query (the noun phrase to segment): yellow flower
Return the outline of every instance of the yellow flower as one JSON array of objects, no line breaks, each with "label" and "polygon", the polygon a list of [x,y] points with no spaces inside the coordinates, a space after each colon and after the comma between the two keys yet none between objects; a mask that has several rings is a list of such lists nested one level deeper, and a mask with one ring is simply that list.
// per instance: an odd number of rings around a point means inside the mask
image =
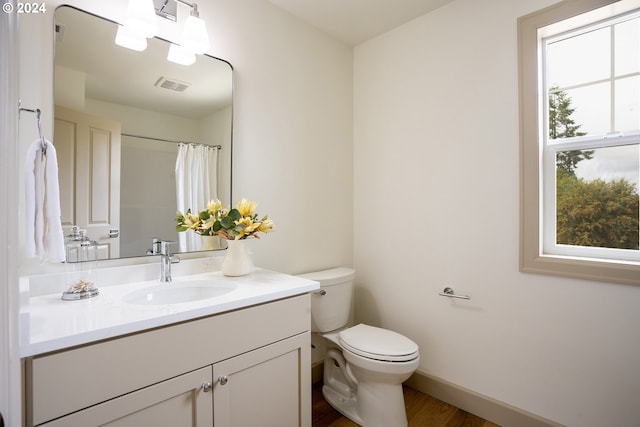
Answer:
[{"label": "yellow flower", "polygon": [[253,214],[257,206],[256,202],[248,200],[244,198],[238,203],[237,207],[236,207],[242,217],[244,217],[249,216]]},{"label": "yellow flower", "polygon": [[211,200],[207,205],[207,210],[210,215],[214,215],[215,213],[221,209],[222,205],[221,201],[216,199],[217,200]]},{"label": "yellow flower", "polygon": [[192,213],[187,213],[184,217],[184,224],[187,228],[194,229],[198,228],[198,227],[200,223],[200,219],[198,215],[190,214]]},{"label": "yellow flower", "polygon": [[259,225],[257,229],[260,232],[267,233],[273,230],[274,224],[272,220],[270,219],[264,219]]},{"label": "yellow flower", "polygon": [[211,228],[216,220],[217,219],[213,216],[210,216],[208,219],[202,222],[201,228],[206,230],[207,229]]},{"label": "yellow flower", "polygon": [[237,205],[235,209],[223,208],[219,199],[213,199],[208,202],[205,210],[193,214],[190,209],[183,215],[179,210],[176,214],[176,231],[181,232],[191,230],[198,234],[205,235],[217,235],[229,240],[234,239],[260,238],[257,234],[271,232],[275,224],[265,215],[259,220],[256,211],[257,203],[243,198]]},{"label": "yellow flower", "polygon": [[247,235],[252,233],[256,230],[257,230],[260,224],[258,223],[254,223],[252,218],[250,217],[245,217],[235,222],[237,226],[238,225],[242,226],[241,235]]}]

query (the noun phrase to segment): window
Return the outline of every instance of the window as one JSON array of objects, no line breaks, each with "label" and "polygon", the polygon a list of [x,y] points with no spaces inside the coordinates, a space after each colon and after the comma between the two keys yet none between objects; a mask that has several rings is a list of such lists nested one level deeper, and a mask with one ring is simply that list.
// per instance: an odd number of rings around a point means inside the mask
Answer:
[{"label": "window", "polygon": [[570,2],[566,1],[519,19],[521,151],[522,155],[521,270],[612,282],[640,284],[640,203],[638,197],[640,190],[640,0],[578,0]]}]

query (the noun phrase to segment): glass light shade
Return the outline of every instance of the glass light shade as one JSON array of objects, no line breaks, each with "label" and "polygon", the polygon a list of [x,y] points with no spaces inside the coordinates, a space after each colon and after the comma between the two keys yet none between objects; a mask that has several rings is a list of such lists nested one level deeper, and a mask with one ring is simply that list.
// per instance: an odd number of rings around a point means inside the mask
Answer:
[{"label": "glass light shade", "polygon": [[147,45],[147,38],[143,35],[131,30],[127,27],[123,26],[119,26],[116,34],[115,43],[120,46],[134,50],[138,51],[142,51],[146,49]]},{"label": "glass light shade", "polygon": [[148,38],[155,36],[158,28],[153,0],[129,0],[125,22],[125,26],[134,32],[136,32]]},{"label": "glass light shade", "polygon": [[190,51],[179,45],[171,44],[169,50],[167,58],[169,61],[183,65],[190,65],[194,63],[196,59],[195,55],[196,54]]},{"label": "glass light shade", "polygon": [[209,40],[205,22],[197,16],[188,16],[185,22],[182,40],[182,46],[186,49],[197,54],[203,54],[207,52],[209,48]]}]

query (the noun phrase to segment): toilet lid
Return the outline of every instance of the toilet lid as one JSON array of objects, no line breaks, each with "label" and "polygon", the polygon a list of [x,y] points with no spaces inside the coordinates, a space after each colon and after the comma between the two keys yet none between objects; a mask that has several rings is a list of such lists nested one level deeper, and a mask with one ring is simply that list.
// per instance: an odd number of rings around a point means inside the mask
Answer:
[{"label": "toilet lid", "polygon": [[402,335],[392,331],[362,324],[349,328],[339,333],[340,342],[345,349],[363,357],[377,360],[399,362],[414,360],[418,355],[418,347],[416,343]]}]

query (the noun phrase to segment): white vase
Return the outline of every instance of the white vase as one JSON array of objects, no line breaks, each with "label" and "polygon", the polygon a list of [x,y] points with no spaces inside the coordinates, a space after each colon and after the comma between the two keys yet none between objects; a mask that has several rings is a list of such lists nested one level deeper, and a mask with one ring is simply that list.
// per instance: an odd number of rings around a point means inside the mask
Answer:
[{"label": "white vase", "polygon": [[201,245],[200,250],[214,250],[221,249],[220,238],[219,236],[202,235],[201,238]]},{"label": "white vase", "polygon": [[241,276],[249,274],[253,271],[253,263],[250,255],[249,254],[246,240],[227,240],[228,246],[222,265],[222,273],[226,276]]}]

